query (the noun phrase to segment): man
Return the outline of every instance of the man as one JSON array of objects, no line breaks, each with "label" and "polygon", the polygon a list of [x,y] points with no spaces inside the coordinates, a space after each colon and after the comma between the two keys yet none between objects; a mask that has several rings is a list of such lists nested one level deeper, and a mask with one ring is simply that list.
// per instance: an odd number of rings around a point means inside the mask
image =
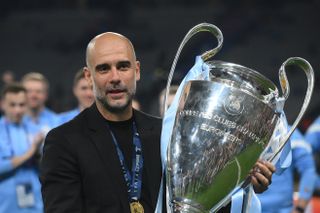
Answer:
[{"label": "man", "polygon": [[[270,213],[274,212],[283,213],[300,213],[304,212],[312,196],[316,179],[315,165],[314,164],[311,147],[305,140],[303,136],[297,128],[293,133],[290,139],[292,148],[292,162],[291,166],[280,174],[274,175],[272,179],[272,183],[269,187],[269,189],[262,194],[258,196],[261,201],[262,209],[262,213]],[[294,175],[295,169],[298,173],[300,178],[299,185],[299,197],[296,203],[293,203],[294,183]]]},{"label": "man", "polygon": [[[136,59],[133,46],[127,38],[119,34],[107,32],[99,35],[92,39],[88,45],[86,55],[87,66],[84,70],[86,78],[93,88],[95,103],[90,108],[86,109],[71,121],[49,132],[46,139],[44,148],[40,179],[42,184],[42,193],[46,212],[91,212],[142,212],[143,208],[145,213],[154,212],[161,178],[160,142],[161,120],[143,113],[132,108],[132,100],[136,90],[136,83],[140,78],[140,63]],[[264,176],[259,173],[257,177],[264,187],[269,184],[268,178],[271,178],[272,170],[261,164]]]},{"label": "man", "polygon": [[33,160],[33,158],[42,140],[40,136],[35,137],[31,141],[29,126],[22,118],[26,110],[26,90],[19,84],[9,84],[3,89],[2,96],[2,107],[5,115],[0,120],[0,212],[21,213],[38,213],[43,212],[43,207],[36,165]]},{"label": "man", "polygon": [[74,109],[73,110],[62,113],[59,115],[61,123],[65,123],[73,118],[86,108],[90,107],[93,103],[94,102],[94,98],[92,89],[85,78],[84,74],[83,69],[80,69],[76,74],[74,78],[73,87],[73,92],[78,102],[78,106]]},{"label": "man", "polygon": [[48,95],[49,84],[47,79],[40,73],[35,72],[31,72],[23,76],[22,81],[23,85],[27,91],[27,114],[25,118],[28,122],[32,122],[36,129],[34,130],[45,134],[51,129],[59,124],[59,119],[57,115],[52,111],[45,107],[45,102],[47,101]]}]

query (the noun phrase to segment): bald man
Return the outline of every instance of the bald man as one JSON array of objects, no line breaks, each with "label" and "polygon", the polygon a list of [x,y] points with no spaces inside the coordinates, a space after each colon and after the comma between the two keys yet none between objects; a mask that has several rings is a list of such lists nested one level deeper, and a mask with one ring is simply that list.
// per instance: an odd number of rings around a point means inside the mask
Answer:
[{"label": "bald man", "polygon": [[132,100],[136,91],[136,83],[140,78],[140,63],[136,59],[135,53],[132,43],[125,37],[119,34],[109,32],[101,34],[92,39],[87,47],[86,56],[86,66],[84,70],[85,76],[94,93],[95,103],[83,111],[71,121],[49,132],[45,141],[43,157],[40,173],[45,212],[50,213],[56,212],[77,213],[84,212],[93,213],[100,212],[104,213],[109,212],[121,213],[134,212],[154,212],[161,178],[160,143],[161,120],[136,110],[132,108]]},{"label": "bald man", "polygon": [[133,46],[127,38],[115,33],[104,33],[93,38],[88,45],[86,55],[86,66],[84,70],[85,78],[93,88],[95,103],[89,108],[80,113],[75,119],[51,131],[47,136],[44,148],[40,179],[42,184],[42,193],[44,201],[45,212],[59,212],[74,213],[86,212],[90,213],[101,212],[131,212],[144,209],[144,212],[154,212],[161,178],[160,143],[161,120],[143,113],[132,109],[132,100],[136,90],[136,83],[140,78],[140,63],[136,59]]}]

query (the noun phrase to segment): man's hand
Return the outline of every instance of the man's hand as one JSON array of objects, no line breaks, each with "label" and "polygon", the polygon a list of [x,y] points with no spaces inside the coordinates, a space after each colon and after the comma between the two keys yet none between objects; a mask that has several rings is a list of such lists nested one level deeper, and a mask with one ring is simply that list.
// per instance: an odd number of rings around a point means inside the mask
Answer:
[{"label": "man's hand", "polygon": [[34,156],[39,154],[39,149],[42,145],[44,141],[45,135],[41,133],[38,133],[38,134],[34,136],[32,143],[29,150],[28,149],[28,154],[29,158],[35,157]]},{"label": "man's hand", "polygon": [[13,157],[11,160],[11,161],[13,168],[17,168],[18,167],[24,163],[29,160],[34,156],[38,149],[40,147],[44,140],[44,136],[43,134],[39,134],[35,136],[33,141],[28,151],[26,152],[22,155]]},{"label": "man's hand", "polygon": [[269,185],[271,184],[272,175],[275,171],[275,166],[273,165],[269,162],[259,160],[255,165],[250,174],[251,178],[251,182],[256,193],[261,193],[267,190]]}]

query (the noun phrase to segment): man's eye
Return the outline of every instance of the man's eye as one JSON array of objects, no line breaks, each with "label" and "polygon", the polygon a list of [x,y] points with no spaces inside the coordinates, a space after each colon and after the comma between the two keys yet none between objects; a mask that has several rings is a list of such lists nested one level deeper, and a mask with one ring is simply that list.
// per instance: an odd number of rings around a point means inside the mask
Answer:
[{"label": "man's eye", "polygon": [[109,70],[109,66],[105,64],[101,64],[103,65],[98,65],[96,68],[97,71],[100,72],[105,72]]},{"label": "man's eye", "polygon": [[122,62],[118,64],[117,69],[123,71],[124,71],[128,70],[131,66],[130,67],[130,62]]},{"label": "man's eye", "polygon": [[124,71],[128,70],[129,67],[122,66],[124,67],[120,67],[119,70]]}]

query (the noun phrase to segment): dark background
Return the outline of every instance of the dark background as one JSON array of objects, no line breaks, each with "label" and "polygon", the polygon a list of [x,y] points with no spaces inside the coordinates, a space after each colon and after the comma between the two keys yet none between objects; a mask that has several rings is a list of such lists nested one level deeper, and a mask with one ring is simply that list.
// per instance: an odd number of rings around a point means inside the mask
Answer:
[{"label": "dark background", "polygon": [[[272,0],[267,1],[257,0],[236,1],[226,0],[142,0],[136,1],[74,0],[48,1],[34,0],[11,0],[1,2],[0,13],[0,44],[1,50],[0,71],[12,70],[19,80],[23,74],[32,71],[37,71],[46,75],[51,84],[49,106],[56,111],[60,112],[74,107],[75,103],[71,90],[73,77],[76,71],[85,64],[84,56],[87,43],[97,34],[107,31],[113,31],[121,33],[131,39],[136,49],[137,56],[142,65],[142,78],[138,84],[137,98],[141,103],[143,111],[158,115],[158,95],[166,83],[169,70],[179,44],[189,29],[198,23],[207,22],[214,24],[220,28],[224,35],[224,44],[222,50],[213,58],[221,60],[240,64],[258,71],[273,81],[280,89],[278,81],[278,71],[281,65],[288,57],[299,56],[308,60],[313,66],[316,77],[314,95],[303,122],[300,127],[303,131],[315,117],[320,114],[319,84],[320,34],[319,24],[320,20],[320,1],[312,0],[284,0],[280,1]],[[195,56],[216,45],[215,39],[207,33],[202,33],[191,40],[186,46],[176,69],[175,80],[178,82],[193,64]],[[286,102],[286,112],[291,123],[297,115],[303,100],[306,88],[306,79],[303,72],[298,69],[289,69],[288,73],[291,89],[290,99]]]}]

